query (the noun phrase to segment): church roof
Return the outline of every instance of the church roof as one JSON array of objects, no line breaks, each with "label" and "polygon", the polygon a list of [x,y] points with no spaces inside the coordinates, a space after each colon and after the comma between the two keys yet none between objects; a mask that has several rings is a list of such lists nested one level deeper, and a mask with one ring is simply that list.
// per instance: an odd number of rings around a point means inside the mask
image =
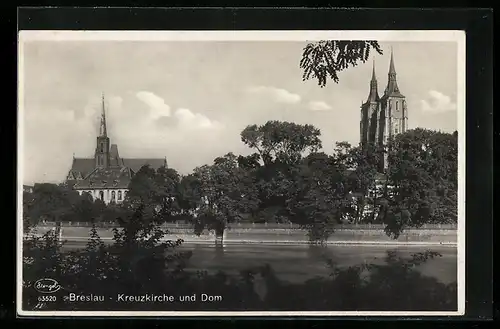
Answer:
[{"label": "church roof", "polygon": [[89,175],[83,180],[77,181],[74,185],[74,189],[98,189],[121,188],[128,188],[132,175],[129,168],[123,167],[117,167],[115,168],[97,168]]},{"label": "church roof", "polygon": [[[120,168],[125,167],[130,168],[133,172],[137,172],[143,166],[147,164],[153,169],[157,170],[159,168],[165,165],[166,161],[164,158],[121,158],[120,161],[122,163],[111,163],[111,167],[116,167]],[[72,167],[69,172],[76,176],[79,174],[81,175],[81,179],[85,178],[89,174],[96,168],[94,158],[74,158],[73,161]],[[79,179],[76,177],[74,177],[74,179]]]},{"label": "church roof", "polygon": [[153,169],[157,170],[158,169],[166,164],[166,160],[161,158],[128,158],[122,158],[122,165],[129,168],[135,172],[139,171],[139,169],[143,166],[147,164],[148,165]]},{"label": "church roof", "polygon": [[70,172],[76,175],[76,174],[80,173],[83,179],[86,176],[95,169],[95,159],[93,158],[74,158]]}]

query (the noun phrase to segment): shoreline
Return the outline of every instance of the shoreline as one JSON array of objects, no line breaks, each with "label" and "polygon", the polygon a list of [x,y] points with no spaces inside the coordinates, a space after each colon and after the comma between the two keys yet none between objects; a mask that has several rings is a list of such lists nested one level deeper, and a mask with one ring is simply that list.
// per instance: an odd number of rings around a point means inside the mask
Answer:
[{"label": "shoreline", "polygon": [[[346,240],[334,240],[324,242],[323,245],[356,246],[416,246],[429,246],[450,247],[448,248],[457,247],[458,243],[454,242],[426,241],[374,241],[376,240],[368,241]],[[272,240],[264,239],[266,240],[243,239],[224,239],[223,242],[217,242],[211,239],[207,240],[189,239],[178,237],[179,238],[162,239],[166,241],[170,240],[174,241],[181,238],[186,244],[213,245],[221,244],[224,245],[233,245],[256,244],[279,245],[316,245],[320,246],[321,244],[312,243],[306,240]],[[84,242],[88,241],[89,237],[70,237],[66,238],[62,237],[62,242]],[[110,237],[101,237],[101,241],[108,242],[114,239]]]}]

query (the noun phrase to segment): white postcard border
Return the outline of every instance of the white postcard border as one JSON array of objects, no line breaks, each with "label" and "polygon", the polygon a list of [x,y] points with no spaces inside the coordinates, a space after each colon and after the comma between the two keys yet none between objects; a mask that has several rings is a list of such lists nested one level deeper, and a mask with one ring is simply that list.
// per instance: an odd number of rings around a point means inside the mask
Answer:
[{"label": "white postcard border", "polygon": [[[19,316],[53,317],[58,316],[100,316],[111,317],[115,316],[144,317],[172,316],[177,317],[206,316],[222,317],[247,316],[315,316],[319,317],[344,316],[457,316],[465,315],[465,168],[465,96],[466,48],[464,31],[425,30],[341,31],[61,31],[21,30],[18,35],[18,164],[17,175],[18,179],[17,218],[17,290],[17,312]],[[162,311],[156,312],[138,311],[22,311],[22,252],[23,230],[22,213],[23,167],[24,123],[23,117],[24,101],[24,87],[22,82],[24,69],[23,52],[23,43],[31,41],[136,41],[178,41],[183,42],[200,41],[317,41],[326,39],[345,40],[376,40],[382,42],[396,41],[419,42],[457,42],[457,107],[458,139],[458,227],[457,260],[458,310],[454,312],[431,311],[427,312],[326,312],[252,311],[237,311],[233,312],[223,311]]]}]

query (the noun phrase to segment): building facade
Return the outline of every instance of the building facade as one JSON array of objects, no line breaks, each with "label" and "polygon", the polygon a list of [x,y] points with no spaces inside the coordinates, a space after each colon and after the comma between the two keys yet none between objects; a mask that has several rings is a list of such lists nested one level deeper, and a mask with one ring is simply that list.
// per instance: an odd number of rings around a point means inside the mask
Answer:
[{"label": "building facade", "polygon": [[23,185],[23,192],[29,193],[33,193],[34,187],[29,185]]},{"label": "building facade", "polygon": [[[388,81],[383,95],[380,97],[378,93],[378,83],[375,71],[375,62],[373,65],[372,77],[370,83],[370,90],[367,100],[361,106],[360,135],[360,141],[361,145],[371,144],[377,147],[382,147],[387,145],[388,140],[399,134],[404,133],[408,128],[408,112],[406,98],[400,91],[397,80],[393,53],[391,49],[391,56],[388,77]],[[387,167],[387,159],[383,158],[379,169],[382,170]]]},{"label": "building facade", "polygon": [[139,158],[120,158],[118,151],[118,145],[110,143],[110,139],[107,134],[107,130],[105,108],[104,95],[102,101],[102,110],[100,124],[99,135],[97,136],[94,157],[90,158],[73,158],[72,166],[67,175],[66,183],[81,195],[86,192],[90,194],[94,199],[99,199],[108,204],[111,202],[119,203],[123,202],[126,196],[131,179],[138,170],[145,165],[148,165],[155,170],[163,166],[167,165],[166,158],[141,159]]}]

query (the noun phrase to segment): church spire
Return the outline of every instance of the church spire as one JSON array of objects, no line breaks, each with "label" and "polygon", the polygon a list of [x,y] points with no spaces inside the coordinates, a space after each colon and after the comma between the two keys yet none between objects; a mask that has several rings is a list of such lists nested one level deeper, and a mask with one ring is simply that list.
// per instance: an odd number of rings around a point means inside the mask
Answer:
[{"label": "church spire", "polygon": [[378,83],[376,78],[375,67],[375,60],[373,60],[372,77],[370,83],[370,92],[367,101],[367,103],[377,102],[379,99],[378,90],[378,86],[377,88]]},{"label": "church spire", "polygon": [[399,88],[397,84],[396,73],[394,62],[393,48],[391,46],[391,54],[389,70],[388,77],[388,82],[387,86],[385,90],[385,95],[399,94]]},{"label": "church spire", "polygon": [[110,159],[110,141],[107,135],[106,119],[105,114],[105,105],[104,92],[102,95],[102,110],[101,115],[99,136],[97,137],[97,141],[95,157],[96,165],[97,168],[105,168],[109,167]]},{"label": "church spire", "polygon": [[394,75],[395,77],[396,73],[395,67],[394,64],[393,49],[391,46],[391,55],[390,62],[389,75]]},{"label": "church spire", "polygon": [[372,72],[372,77],[371,81],[374,82],[372,81],[376,81],[375,65],[375,59],[373,59],[373,63],[372,67],[373,65]]},{"label": "church spire", "polygon": [[105,106],[104,93],[102,93],[102,109],[100,127],[100,136],[107,137],[106,116],[105,118]]}]

